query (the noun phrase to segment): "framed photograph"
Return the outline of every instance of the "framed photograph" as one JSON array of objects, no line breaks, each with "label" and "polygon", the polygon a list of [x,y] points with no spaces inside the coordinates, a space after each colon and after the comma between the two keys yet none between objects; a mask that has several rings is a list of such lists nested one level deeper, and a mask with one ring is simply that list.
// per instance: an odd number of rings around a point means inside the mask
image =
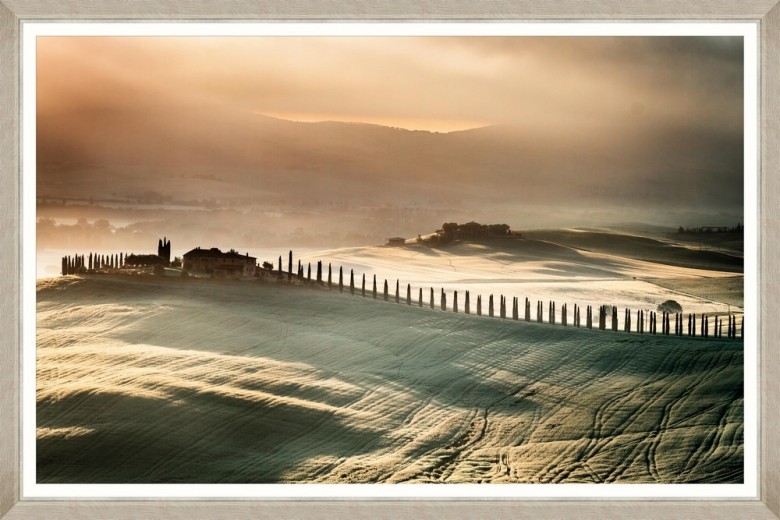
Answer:
[{"label": "framed photograph", "polygon": [[10,518],[141,518],[164,514],[180,517],[357,517],[778,518],[777,349],[773,341],[774,205],[776,201],[779,9],[772,0],[732,6],[696,1],[667,13],[665,5],[615,3],[428,8],[412,3],[367,6],[357,17],[348,7],[312,2],[294,9],[278,3],[154,2],[142,7],[116,3],[3,2],[0,57],[2,84],[3,265],[2,338],[0,516]]}]

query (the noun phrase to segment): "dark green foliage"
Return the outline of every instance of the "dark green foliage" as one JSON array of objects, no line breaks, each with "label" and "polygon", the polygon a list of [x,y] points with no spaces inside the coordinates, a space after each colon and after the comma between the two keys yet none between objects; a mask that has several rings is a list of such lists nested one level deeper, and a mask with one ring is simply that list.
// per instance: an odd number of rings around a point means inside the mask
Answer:
[{"label": "dark green foliage", "polygon": [[682,307],[679,303],[674,300],[667,300],[657,306],[657,311],[660,312],[678,313],[683,311]]},{"label": "dark green foliage", "polygon": [[129,254],[125,259],[125,265],[140,267],[141,266],[164,265],[165,260],[157,255],[148,254],[143,255]]}]

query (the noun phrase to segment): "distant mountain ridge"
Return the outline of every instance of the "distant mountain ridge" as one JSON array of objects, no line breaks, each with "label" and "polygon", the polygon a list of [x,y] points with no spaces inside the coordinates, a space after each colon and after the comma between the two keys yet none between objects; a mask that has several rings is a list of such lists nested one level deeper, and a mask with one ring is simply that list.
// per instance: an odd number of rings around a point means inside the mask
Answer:
[{"label": "distant mountain ridge", "polygon": [[[742,211],[742,145],[710,128],[683,128],[662,132],[634,120],[604,136],[596,127],[562,128],[560,132],[502,124],[446,133],[408,130],[366,123],[325,122],[313,123],[288,121],[254,113],[180,104],[175,110],[156,111],[152,100],[130,109],[42,115],[38,121],[38,189],[42,195],[75,191],[88,197],[111,189],[137,191],[160,185],[159,191],[176,198],[181,194],[175,183],[165,184],[161,179],[174,176],[185,179],[211,174],[220,180],[225,196],[233,194],[344,201],[363,196],[378,204],[400,205],[416,195],[433,204],[482,207],[492,204],[528,203],[558,205],[583,204],[655,207],[661,210],[677,206]],[[718,150],[715,154],[700,154],[701,149]]]}]

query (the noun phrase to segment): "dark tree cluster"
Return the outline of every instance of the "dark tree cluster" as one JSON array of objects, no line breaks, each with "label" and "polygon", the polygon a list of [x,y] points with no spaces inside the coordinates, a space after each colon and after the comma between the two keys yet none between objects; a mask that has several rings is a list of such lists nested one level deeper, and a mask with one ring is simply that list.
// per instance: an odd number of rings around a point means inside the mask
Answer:
[{"label": "dark tree cluster", "polygon": [[162,257],[158,255],[148,254],[130,254],[125,257],[125,265],[134,266],[146,266],[165,265],[167,261]]},{"label": "dark tree cluster", "polygon": [[163,259],[165,265],[170,265],[171,249],[171,244],[169,240],[165,237],[158,241],[158,252],[157,256]]},{"label": "dark tree cluster", "polygon": [[744,226],[739,222],[736,226],[728,227],[730,226],[714,226],[688,227],[678,226],[678,233],[682,234],[685,233],[695,234],[710,233],[744,233]]},{"label": "dark tree cluster", "polygon": [[481,224],[473,221],[464,224],[452,223],[443,223],[441,230],[437,231],[436,240],[440,243],[446,243],[457,239],[468,240],[475,240],[494,237],[502,237],[511,235],[511,230],[509,225],[505,224]]}]

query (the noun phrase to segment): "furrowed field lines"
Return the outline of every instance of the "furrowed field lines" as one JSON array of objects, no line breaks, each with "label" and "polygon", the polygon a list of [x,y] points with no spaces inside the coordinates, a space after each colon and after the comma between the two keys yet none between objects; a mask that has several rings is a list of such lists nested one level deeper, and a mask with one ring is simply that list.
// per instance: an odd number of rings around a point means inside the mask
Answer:
[{"label": "furrowed field lines", "polygon": [[596,331],[435,310],[356,295],[284,285],[197,281],[161,283],[125,276],[65,277],[39,286],[37,346],[38,475],[41,482],[739,482],[742,478],[742,341]]}]

